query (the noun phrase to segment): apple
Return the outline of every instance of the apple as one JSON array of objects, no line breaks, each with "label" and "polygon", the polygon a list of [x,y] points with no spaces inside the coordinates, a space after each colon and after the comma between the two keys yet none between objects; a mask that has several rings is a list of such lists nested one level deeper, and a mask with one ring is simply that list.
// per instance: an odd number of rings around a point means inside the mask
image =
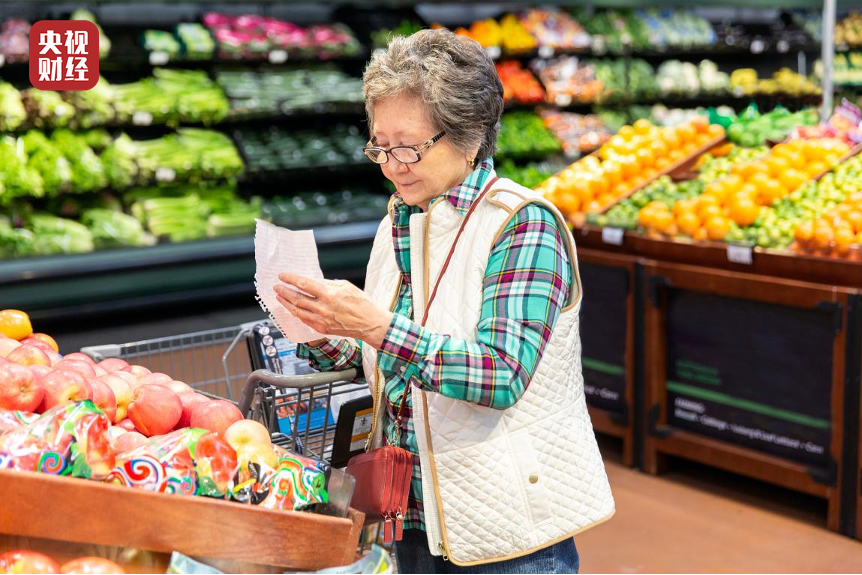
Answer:
[{"label": "apple", "polygon": [[187,393],[179,396],[182,404],[182,415],[175,429],[190,427],[191,413],[197,405],[210,402],[211,400],[205,396],[195,392],[193,393]]},{"label": "apple", "polygon": [[130,432],[123,428],[116,425],[111,425],[107,431],[108,438],[112,445],[120,436]]},{"label": "apple", "polygon": [[42,554],[27,550],[17,550],[8,552],[0,555],[0,572],[5,573],[25,573],[38,574],[49,573],[53,574],[60,573],[60,567],[54,560],[47,556]]},{"label": "apple", "polygon": [[56,350],[50,345],[44,341],[40,339],[31,336],[20,341],[21,345],[30,345],[41,349],[48,354],[56,353]]},{"label": "apple", "polygon": [[134,375],[138,380],[143,379],[146,375],[150,375],[151,371],[145,367],[138,365],[131,365],[129,372]]},{"label": "apple", "polygon": [[47,354],[40,348],[30,345],[25,344],[11,351],[7,357],[8,361],[16,363],[23,366],[38,365],[43,365],[50,366],[50,360]]},{"label": "apple", "polygon": [[116,373],[126,373],[124,372],[114,372],[101,377],[96,380],[104,383],[112,390],[117,404],[116,417],[111,421],[118,422],[126,418],[128,406],[133,397],[133,389],[130,383],[123,378],[116,375]]},{"label": "apple", "polygon": [[7,357],[11,351],[21,346],[21,343],[13,339],[0,335],[0,356]]},{"label": "apple", "polygon": [[136,432],[137,430],[134,424],[130,419],[126,418],[119,421],[116,426],[124,429],[129,432]]},{"label": "apple", "polygon": [[117,371],[129,372],[131,366],[125,361],[121,359],[117,358],[108,358],[98,363],[97,366],[103,368],[109,373]]},{"label": "apple", "polygon": [[236,405],[226,400],[215,400],[195,406],[191,413],[190,423],[191,427],[204,429],[218,433],[222,436],[229,426],[237,421],[244,419],[243,415]]},{"label": "apple", "polygon": [[84,376],[88,380],[97,378],[93,365],[79,360],[69,359],[66,357],[54,366],[54,370],[64,370],[77,372]]},{"label": "apple", "polygon": [[15,410],[32,412],[36,410],[43,400],[45,393],[44,386],[31,369],[14,363],[9,362],[0,367],[0,409]]},{"label": "apple", "polygon": [[44,400],[41,405],[42,411],[47,410],[70,401],[80,401],[92,398],[92,390],[90,385],[80,373],[72,371],[60,370],[55,370],[45,376],[40,380],[45,390]]},{"label": "apple", "polygon": [[265,426],[258,422],[253,420],[244,419],[235,422],[228,427],[223,436],[229,445],[237,451],[247,446],[257,444],[271,446],[271,437],[269,432]]},{"label": "apple", "polygon": [[118,411],[118,404],[114,393],[111,388],[105,383],[97,379],[88,381],[92,391],[92,399],[96,406],[98,406],[108,418],[110,422],[115,422]]},{"label": "apple", "polygon": [[77,352],[67,354],[62,358],[71,360],[82,361],[91,365],[95,365],[95,361],[88,355],[83,353]]},{"label": "apple", "polygon": [[35,375],[37,379],[40,379],[52,371],[52,367],[41,365],[33,365],[29,367],[30,371]]},{"label": "apple", "polygon": [[158,372],[154,372],[147,375],[141,379],[142,385],[165,384],[169,383],[173,381],[172,377],[166,374]]},{"label": "apple", "polygon": [[113,443],[114,450],[118,453],[127,453],[150,443],[146,436],[136,431],[130,431],[119,436]]},{"label": "apple", "polygon": [[182,404],[178,396],[168,388],[158,385],[144,385],[135,390],[133,399],[128,408],[128,414],[138,431],[149,437],[166,433],[172,430],[178,422],[182,413]]},{"label": "apple", "polygon": [[62,357],[60,354],[56,353],[49,353],[51,354],[47,354],[49,358],[51,367],[54,368],[58,363],[62,361]]},{"label": "apple", "polygon": [[109,372],[103,368],[97,365],[96,365],[94,366],[93,367],[94,371],[97,377],[101,377],[108,374]]},{"label": "apple", "polygon": [[179,396],[191,393],[195,393],[194,389],[188,385],[183,382],[173,380],[166,383],[158,383],[154,385],[161,385],[173,391]]},{"label": "apple", "polygon": [[260,465],[265,465],[274,469],[278,461],[278,456],[271,445],[257,443],[247,445],[237,451],[237,457],[239,464],[242,468],[247,468],[249,463],[254,463]]},{"label": "apple", "polygon": [[29,337],[33,338],[38,339],[48,344],[52,348],[55,353],[59,353],[59,348],[57,343],[54,338],[46,334],[42,333],[35,333]]},{"label": "apple", "polygon": [[117,564],[107,559],[98,557],[81,557],[64,564],[61,568],[61,573],[66,574],[94,574],[98,575],[107,574],[125,574],[125,571]]}]

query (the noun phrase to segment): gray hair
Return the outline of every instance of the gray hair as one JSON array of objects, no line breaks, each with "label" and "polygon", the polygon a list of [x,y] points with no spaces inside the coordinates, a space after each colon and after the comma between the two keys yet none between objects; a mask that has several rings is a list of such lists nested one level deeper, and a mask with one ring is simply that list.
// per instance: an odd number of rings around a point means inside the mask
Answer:
[{"label": "gray hair", "polygon": [[370,127],[373,120],[373,108],[381,100],[404,93],[419,97],[426,106],[429,120],[440,130],[445,130],[447,136],[456,148],[466,154],[478,146],[478,161],[494,155],[503,105],[503,88],[492,60],[478,43],[471,39],[455,35],[449,29],[421,30],[408,37],[393,37],[385,51],[374,53],[363,74],[365,104]]}]

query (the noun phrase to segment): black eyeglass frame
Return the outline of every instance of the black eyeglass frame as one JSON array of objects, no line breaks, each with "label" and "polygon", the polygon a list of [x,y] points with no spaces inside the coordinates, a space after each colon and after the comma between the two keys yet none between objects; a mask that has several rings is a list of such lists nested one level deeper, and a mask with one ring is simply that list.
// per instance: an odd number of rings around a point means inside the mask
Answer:
[{"label": "black eyeglass frame", "polygon": [[[412,164],[417,163],[421,160],[423,152],[427,150],[446,135],[445,131],[442,131],[422,144],[417,145],[395,146],[387,149],[377,146],[367,146],[363,149],[363,153],[374,163],[380,165],[388,163],[391,152],[398,149],[410,149],[416,153],[417,159],[412,162],[402,162],[396,158],[395,159],[400,162],[406,164]],[[385,160],[381,162],[377,161],[368,154],[372,150],[384,153]],[[373,143],[373,139],[369,141],[369,144]]]}]

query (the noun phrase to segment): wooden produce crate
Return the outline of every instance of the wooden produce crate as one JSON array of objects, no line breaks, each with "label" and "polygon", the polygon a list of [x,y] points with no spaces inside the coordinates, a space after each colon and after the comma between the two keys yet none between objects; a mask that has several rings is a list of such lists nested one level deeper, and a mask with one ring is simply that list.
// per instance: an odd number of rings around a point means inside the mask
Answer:
[{"label": "wooden produce crate", "polygon": [[0,539],[15,541],[34,540],[40,542],[40,551],[50,555],[55,546],[60,555],[68,555],[69,544],[130,548],[161,553],[178,552],[223,566],[251,564],[297,570],[312,570],[349,564],[354,562],[364,515],[351,509],[348,518],[337,518],[308,513],[268,510],[254,506],[203,497],[169,495],[82,479],[0,469],[0,492],[4,495],[0,509]]}]

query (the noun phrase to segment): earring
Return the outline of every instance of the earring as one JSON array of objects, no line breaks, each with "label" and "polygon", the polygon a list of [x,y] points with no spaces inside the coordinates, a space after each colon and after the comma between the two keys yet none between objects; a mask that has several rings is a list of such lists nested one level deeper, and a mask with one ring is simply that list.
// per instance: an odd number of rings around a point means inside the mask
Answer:
[{"label": "earring", "polygon": [[477,159],[473,158],[468,160],[468,164],[471,168],[475,168],[476,160]]}]

